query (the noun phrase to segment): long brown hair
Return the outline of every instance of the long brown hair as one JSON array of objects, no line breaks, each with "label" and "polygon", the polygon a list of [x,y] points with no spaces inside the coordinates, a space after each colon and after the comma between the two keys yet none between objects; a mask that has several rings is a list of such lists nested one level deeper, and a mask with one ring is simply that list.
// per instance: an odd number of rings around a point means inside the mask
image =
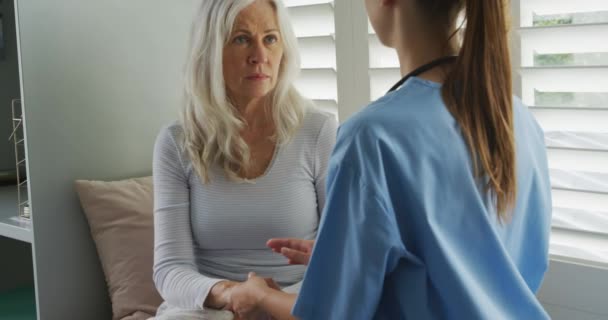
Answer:
[{"label": "long brown hair", "polygon": [[442,96],[449,110],[458,122],[470,151],[476,176],[484,180],[486,191],[490,191],[496,205],[498,218],[503,222],[509,220],[510,212],[514,205],[516,196],[516,172],[515,145],[513,129],[513,116],[512,79],[508,40],[508,0],[422,0],[428,9],[428,2],[448,19],[447,25],[455,26],[456,14],[445,14],[452,12],[459,12],[464,8],[466,23],[462,45],[456,62],[448,74],[442,90]]}]

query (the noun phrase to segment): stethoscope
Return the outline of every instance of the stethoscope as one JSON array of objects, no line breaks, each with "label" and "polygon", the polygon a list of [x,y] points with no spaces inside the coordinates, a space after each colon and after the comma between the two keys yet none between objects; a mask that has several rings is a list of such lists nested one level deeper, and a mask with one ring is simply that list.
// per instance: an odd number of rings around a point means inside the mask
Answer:
[{"label": "stethoscope", "polygon": [[408,74],[396,83],[387,93],[387,94],[392,92],[396,90],[404,84],[408,80],[413,77],[417,76],[438,66],[454,62],[458,57],[456,56],[447,56],[432,61],[419,67],[413,71]]}]

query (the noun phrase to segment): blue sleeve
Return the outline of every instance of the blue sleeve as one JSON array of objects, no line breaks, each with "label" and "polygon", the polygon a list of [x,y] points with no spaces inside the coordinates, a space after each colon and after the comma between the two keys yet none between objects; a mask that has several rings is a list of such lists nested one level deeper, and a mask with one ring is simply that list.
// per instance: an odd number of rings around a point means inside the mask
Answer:
[{"label": "blue sleeve", "polygon": [[[299,319],[371,319],[375,313],[382,294],[385,276],[396,266],[398,260],[405,252],[389,202],[378,196],[385,193],[380,191],[378,186],[370,186],[366,178],[374,173],[364,169],[365,159],[355,156],[361,152],[354,147],[349,157],[336,155],[340,150],[333,154],[328,177],[326,205],[312,257],[297,301],[292,312]],[[339,159],[348,159],[347,163]]]}]

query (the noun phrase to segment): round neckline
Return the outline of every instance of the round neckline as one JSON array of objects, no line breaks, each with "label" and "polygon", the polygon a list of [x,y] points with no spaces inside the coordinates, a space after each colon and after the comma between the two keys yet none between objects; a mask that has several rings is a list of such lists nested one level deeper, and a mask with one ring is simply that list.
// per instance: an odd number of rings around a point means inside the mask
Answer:
[{"label": "round neckline", "polygon": [[416,81],[422,84],[433,87],[439,88],[443,86],[443,84],[441,83],[426,79],[418,77],[419,76],[415,76],[411,78],[411,79]]},{"label": "round neckline", "polygon": [[406,88],[411,84],[415,83],[428,87],[440,89],[443,85],[444,84],[437,82],[417,77],[418,76],[413,76],[404,83],[397,89],[395,91],[391,92],[384,96],[387,96],[397,92],[400,92]]},{"label": "round neckline", "polygon": [[240,177],[244,182],[249,183],[255,183],[263,179],[269,175],[275,165],[276,160],[277,162],[278,155],[280,148],[280,144],[276,143],[271,160],[267,166],[262,174],[254,178],[249,179]]}]

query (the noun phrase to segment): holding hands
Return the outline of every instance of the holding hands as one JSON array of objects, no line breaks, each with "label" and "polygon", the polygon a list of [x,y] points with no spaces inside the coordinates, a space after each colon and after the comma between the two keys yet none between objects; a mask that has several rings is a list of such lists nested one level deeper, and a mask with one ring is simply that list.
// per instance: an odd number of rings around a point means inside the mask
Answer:
[{"label": "holding hands", "polygon": [[251,272],[248,276],[248,280],[232,288],[230,294],[230,302],[226,309],[231,310],[235,315],[235,320],[247,320],[251,319],[264,320],[271,319],[261,307],[265,298],[272,291],[280,291],[280,287],[271,279],[262,278]]},{"label": "holding hands", "polygon": [[[214,308],[229,310],[233,312],[235,316],[235,320],[266,320],[275,319],[268,314],[275,314],[280,319],[284,319],[291,318],[290,312],[292,306],[296,296],[283,293],[280,288],[272,279],[262,278],[251,272],[246,281],[241,283],[235,282],[220,282],[213,288],[210,296],[218,298],[210,301],[207,305]],[[277,238],[268,240],[267,246],[277,253],[280,253],[288,259],[290,264],[305,265],[309,263],[315,242],[312,240],[307,240],[291,238]]]},{"label": "holding hands", "polygon": [[233,312],[235,316],[234,320],[270,320],[271,318],[264,311],[259,308],[261,301],[268,290],[275,290],[280,291],[280,287],[271,279],[266,279],[259,277],[253,273],[250,273],[247,281],[243,282],[225,281],[219,282],[213,287],[211,292],[206,301],[205,306],[213,309],[222,310],[228,310]]}]

